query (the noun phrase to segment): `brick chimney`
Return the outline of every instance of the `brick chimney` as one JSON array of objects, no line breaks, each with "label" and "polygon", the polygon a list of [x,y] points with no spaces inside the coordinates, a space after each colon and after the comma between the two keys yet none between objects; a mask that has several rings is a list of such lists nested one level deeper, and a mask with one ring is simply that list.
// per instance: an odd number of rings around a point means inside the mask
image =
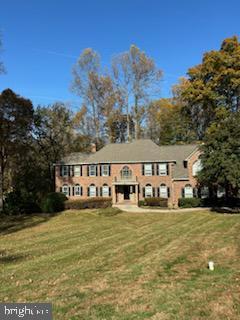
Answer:
[{"label": "brick chimney", "polygon": [[96,151],[96,145],[97,144],[93,143],[91,145],[91,153],[95,153]]}]

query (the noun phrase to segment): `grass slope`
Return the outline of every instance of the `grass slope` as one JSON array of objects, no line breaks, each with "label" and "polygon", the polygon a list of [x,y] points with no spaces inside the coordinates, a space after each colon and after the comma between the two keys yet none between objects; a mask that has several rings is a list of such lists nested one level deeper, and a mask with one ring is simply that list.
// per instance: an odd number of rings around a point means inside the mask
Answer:
[{"label": "grass slope", "polygon": [[[105,319],[133,320],[138,319],[164,320],[177,319],[191,320],[202,319],[240,319],[240,215],[225,215],[206,212],[182,213],[123,213],[113,216],[98,214],[103,212],[86,210],[79,212],[68,211],[53,217],[43,216],[25,217],[13,222],[11,219],[1,223],[0,236],[0,278],[1,284],[0,301],[13,302],[53,302],[55,320],[73,320],[82,319],[86,320]],[[213,273],[207,269],[207,263],[211,258],[215,262],[216,268]]]}]

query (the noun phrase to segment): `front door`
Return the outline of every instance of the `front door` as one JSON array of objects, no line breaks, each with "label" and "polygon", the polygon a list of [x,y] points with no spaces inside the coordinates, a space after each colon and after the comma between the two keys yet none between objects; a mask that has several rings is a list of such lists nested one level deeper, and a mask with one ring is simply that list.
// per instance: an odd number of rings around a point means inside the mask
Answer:
[{"label": "front door", "polygon": [[124,191],[123,189],[124,193],[124,200],[130,200],[130,186],[126,185],[125,187],[124,185]]}]

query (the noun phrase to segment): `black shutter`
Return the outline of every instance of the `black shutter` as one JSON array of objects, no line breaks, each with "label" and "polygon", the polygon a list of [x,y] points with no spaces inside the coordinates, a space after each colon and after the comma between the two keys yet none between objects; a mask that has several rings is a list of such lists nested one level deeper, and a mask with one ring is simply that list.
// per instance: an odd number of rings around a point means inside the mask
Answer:
[{"label": "black shutter", "polygon": [[159,176],[159,163],[157,163],[156,166],[156,175]]},{"label": "black shutter", "polygon": [[152,187],[152,196],[155,197],[155,189],[156,188]]},{"label": "black shutter", "polygon": [[152,176],[154,176],[154,164],[152,164]]},{"label": "black shutter", "polygon": [[72,176],[74,176],[74,167],[76,166],[72,165]]},{"label": "black shutter", "polygon": [[96,167],[95,173],[96,171],[96,176],[98,176],[98,166],[96,164],[95,169]]},{"label": "black shutter", "polygon": [[168,186],[167,191],[168,198],[170,198],[170,188]]},{"label": "black shutter", "polygon": [[100,196],[102,196],[102,187],[100,187]]},{"label": "black shutter", "polygon": [[83,174],[83,169],[81,164],[80,169],[80,176],[84,175]]},{"label": "black shutter", "polygon": [[182,188],[182,198],[186,197],[185,196],[184,188]]},{"label": "black shutter", "polygon": [[142,164],[142,175],[144,176],[145,175],[144,164]]},{"label": "black shutter", "polygon": [[160,197],[160,188],[157,188],[157,196]]},{"label": "black shutter", "polygon": [[80,194],[82,197],[83,193],[83,187],[81,185],[80,190]]},{"label": "black shutter", "polygon": [[62,166],[59,166],[60,174],[61,178],[62,176]]},{"label": "black shutter", "polygon": [[62,187],[60,187],[60,192],[62,192]]},{"label": "black shutter", "polygon": [[75,194],[75,188],[74,190],[75,187],[73,185],[72,189],[72,193],[73,197]]},{"label": "black shutter", "polygon": [[142,190],[143,198],[145,198],[145,187],[143,187]]},{"label": "black shutter", "polygon": [[96,197],[98,197],[98,187],[96,187],[95,191],[96,189]]},{"label": "black shutter", "polygon": [[71,176],[71,166],[68,165],[68,176]]},{"label": "black shutter", "polygon": [[111,176],[111,165],[109,165],[109,176]]},{"label": "black shutter", "polygon": [[166,167],[167,171],[167,175],[169,175],[169,164],[167,162]]},{"label": "black shutter", "polygon": [[89,176],[89,165],[87,165],[87,176]]},{"label": "black shutter", "polygon": [[109,196],[111,196],[111,187],[109,187]]},{"label": "black shutter", "polygon": [[102,165],[100,165],[100,176],[102,176]]},{"label": "black shutter", "polygon": [[71,196],[71,187],[69,187],[69,190],[68,195]]},{"label": "black shutter", "polygon": [[90,190],[88,186],[87,191],[87,195],[89,198],[90,194]]}]

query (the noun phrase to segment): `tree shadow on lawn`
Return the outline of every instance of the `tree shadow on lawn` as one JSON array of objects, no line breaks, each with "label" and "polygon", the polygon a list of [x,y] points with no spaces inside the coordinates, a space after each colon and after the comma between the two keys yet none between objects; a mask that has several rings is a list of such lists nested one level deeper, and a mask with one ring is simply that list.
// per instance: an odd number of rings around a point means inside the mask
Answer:
[{"label": "tree shadow on lawn", "polygon": [[10,254],[5,250],[1,250],[0,253],[0,264],[14,263],[22,260],[26,259],[27,256],[22,254]]},{"label": "tree shadow on lawn", "polygon": [[0,235],[5,235],[16,232],[20,231],[20,230],[28,228],[33,227],[46,222],[50,220],[51,218],[56,216],[60,214],[61,213],[57,213],[47,214],[40,213],[38,214],[21,215],[15,216],[11,216],[1,215],[0,218]]},{"label": "tree shadow on lawn", "polygon": [[224,214],[240,214],[240,208],[238,207],[213,207],[212,206],[211,211]]}]

